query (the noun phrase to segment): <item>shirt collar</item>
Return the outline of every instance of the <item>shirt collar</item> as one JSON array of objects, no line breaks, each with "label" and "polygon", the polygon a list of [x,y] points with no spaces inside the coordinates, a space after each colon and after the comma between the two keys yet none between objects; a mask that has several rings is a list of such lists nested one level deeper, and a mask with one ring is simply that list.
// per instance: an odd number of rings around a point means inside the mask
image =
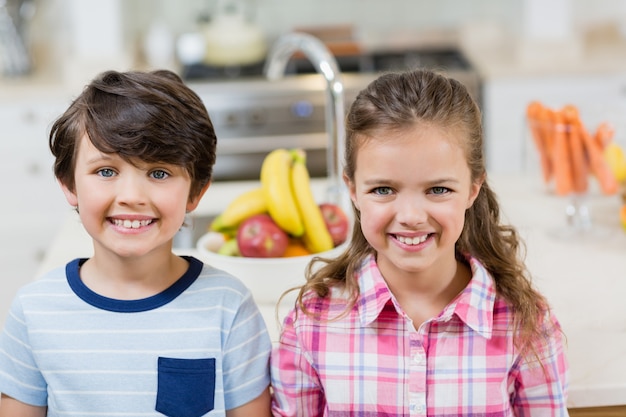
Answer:
[{"label": "shirt collar", "polygon": [[472,278],[465,288],[442,312],[441,317],[448,318],[454,314],[460,318],[466,325],[489,340],[492,336],[493,324],[493,318],[496,296],[495,282],[484,266],[476,259],[472,257],[468,257],[469,262],[472,274]]},{"label": "shirt collar", "polygon": [[[449,320],[454,314],[469,327],[487,339],[491,338],[493,323],[493,312],[495,304],[496,294],[495,285],[493,279],[484,267],[476,258],[468,257],[472,274],[472,278],[466,287],[442,312],[436,320]],[[363,261],[357,272],[360,295],[358,302],[359,315],[362,325],[368,325],[377,319],[383,309],[393,298],[389,289],[377,266],[375,255],[369,255]]]},{"label": "shirt collar", "polygon": [[392,299],[392,295],[387,285],[378,268],[374,254],[369,254],[362,262],[356,273],[359,283],[359,288],[360,296],[358,302],[359,315],[362,325],[366,326],[375,321],[385,306]]}]

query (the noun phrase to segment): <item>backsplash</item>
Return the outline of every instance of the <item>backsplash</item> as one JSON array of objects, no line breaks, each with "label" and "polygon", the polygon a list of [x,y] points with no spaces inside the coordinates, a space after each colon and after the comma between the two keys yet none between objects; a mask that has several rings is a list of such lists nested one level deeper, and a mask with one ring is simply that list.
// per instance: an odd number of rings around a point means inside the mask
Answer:
[{"label": "backsplash", "polygon": [[[393,0],[300,0],[238,0],[251,10],[257,22],[271,38],[299,26],[352,23],[359,30],[385,33],[394,30],[412,30],[453,27],[470,22],[497,22],[515,34],[521,32],[525,6],[531,0]],[[128,31],[136,33],[146,28],[151,21],[164,16],[174,33],[179,33],[190,30],[200,14],[211,14],[220,0],[187,0],[183,3],[177,0],[123,0]],[[546,7],[568,7],[572,13],[571,23],[576,28],[583,28],[598,22],[611,21],[626,22],[626,3],[622,0],[599,0],[592,2],[585,0],[544,0]],[[389,13],[396,9],[398,13]]]},{"label": "backsplash", "polygon": [[[353,24],[357,30],[379,32],[384,33],[393,30],[414,30],[447,27],[453,27],[468,21],[508,21],[514,23],[519,15],[520,1],[486,0],[437,0],[390,0],[383,2],[376,0],[240,0],[271,39],[297,26],[337,24]],[[218,0],[186,0],[183,8],[178,0],[125,0],[124,7],[127,15],[133,17],[127,20],[127,29],[135,33],[148,25],[151,20],[166,16],[172,32],[179,33],[193,29],[194,21],[202,14],[209,15],[215,10]],[[395,9],[397,14],[388,12]]]}]

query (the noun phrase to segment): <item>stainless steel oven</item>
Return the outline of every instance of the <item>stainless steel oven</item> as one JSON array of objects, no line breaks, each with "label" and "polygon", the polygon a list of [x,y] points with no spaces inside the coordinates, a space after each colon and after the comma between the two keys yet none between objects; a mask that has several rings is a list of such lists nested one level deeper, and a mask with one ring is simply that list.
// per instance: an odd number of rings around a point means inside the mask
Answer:
[{"label": "stainless steel oven", "polygon": [[[313,177],[326,177],[326,149],[328,142],[325,123],[326,83],[320,75],[316,74],[308,61],[296,58],[290,61],[287,70],[287,76],[278,81],[267,81],[262,74],[263,62],[247,67],[220,68],[198,65],[185,67],[183,76],[192,89],[197,92],[205,104],[214,124],[218,139],[217,160],[214,170],[214,181],[258,179],[263,158],[271,150],[280,147],[298,147],[306,149],[309,169]],[[438,69],[464,83],[480,105],[481,84],[478,75],[461,53],[455,49],[437,50],[410,50],[373,52],[337,58],[344,86],[346,107],[350,105],[357,93],[384,71],[409,69],[419,66]]]}]

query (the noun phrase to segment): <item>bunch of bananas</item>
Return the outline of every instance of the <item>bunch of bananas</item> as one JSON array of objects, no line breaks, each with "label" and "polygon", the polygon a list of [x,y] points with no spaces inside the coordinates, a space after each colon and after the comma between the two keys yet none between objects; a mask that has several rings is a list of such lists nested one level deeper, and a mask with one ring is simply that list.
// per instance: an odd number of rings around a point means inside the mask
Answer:
[{"label": "bunch of bananas", "polygon": [[309,253],[317,253],[329,250],[334,247],[333,240],[327,227],[321,210],[314,198],[310,183],[310,177],[306,163],[306,153],[301,149],[293,149],[289,150],[281,148],[270,152],[265,158],[262,165],[260,175],[260,187],[243,193],[234,199],[221,214],[217,216],[211,225],[211,230],[232,236],[236,233],[238,226],[246,219],[258,214],[268,213],[277,225],[293,239],[301,243]]}]

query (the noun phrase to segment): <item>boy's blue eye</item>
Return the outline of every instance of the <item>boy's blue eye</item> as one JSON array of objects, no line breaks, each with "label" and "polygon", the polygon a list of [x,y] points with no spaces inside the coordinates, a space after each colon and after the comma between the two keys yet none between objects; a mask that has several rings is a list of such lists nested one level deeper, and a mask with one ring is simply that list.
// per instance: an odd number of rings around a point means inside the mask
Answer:
[{"label": "boy's blue eye", "polygon": [[154,178],[155,179],[164,179],[168,177],[169,175],[168,173],[162,170],[155,170],[150,173],[150,176]]},{"label": "boy's blue eye", "polygon": [[104,168],[97,171],[98,175],[108,178],[109,177],[113,177],[115,174],[114,170],[113,170],[109,168]]}]

